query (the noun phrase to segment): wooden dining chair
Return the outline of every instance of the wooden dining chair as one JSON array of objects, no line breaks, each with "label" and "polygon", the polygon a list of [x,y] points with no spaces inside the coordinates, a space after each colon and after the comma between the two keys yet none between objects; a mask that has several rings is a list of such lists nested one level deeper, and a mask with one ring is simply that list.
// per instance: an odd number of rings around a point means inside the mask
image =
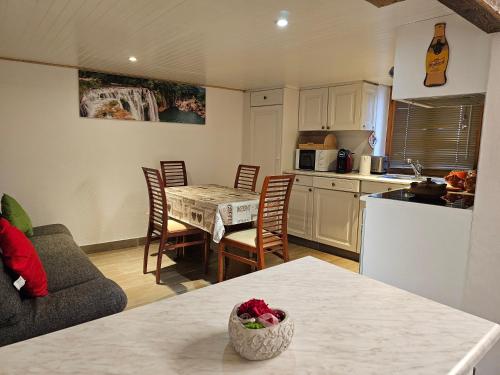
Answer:
[{"label": "wooden dining chair", "polygon": [[[145,246],[144,250],[143,273],[147,273],[147,267],[149,252],[149,248],[152,241],[159,239],[159,246],[157,258],[156,275],[156,283],[160,285],[160,275],[162,255],[168,251],[191,246],[204,244],[204,270],[207,271],[208,265],[208,234],[200,229],[173,219],[169,219],[164,185],[158,170],[142,167],[146,180],[149,199],[149,220]],[[187,236],[192,236],[199,235],[201,239],[186,240]]]},{"label": "wooden dining chair", "polygon": [[234,185],[234,188],[238,188],[248,190],[255,191],[256,183],[258,175],[260,168],[259,166],[255,166],[247,165],[240,164],[238,167]]},{"label": "wooden dining chair", "polygon": [[[281,175],[279,176],[267,176],[264,181],[260,197],[257,221],[257,227],[233,232],[228,234],[220,241],[218,249],[218,282],[223,281],[224,277],[224,266],[226,258],[245,263],[259,270],[265,268],[265,253],[272,253],[280,257],[286,262],[289,260],[288,248],[287,225],[287,215],[290,195],[295,175]],[[237,254],[226,251],[226,247],[238,248],[249,253],[249,258]]]},{"label": "wooden dining chair", "polygon": [[160,161],[162,176],[165,187],[186,186],[188,185],[187,180],[186,166],[184,161]]}]

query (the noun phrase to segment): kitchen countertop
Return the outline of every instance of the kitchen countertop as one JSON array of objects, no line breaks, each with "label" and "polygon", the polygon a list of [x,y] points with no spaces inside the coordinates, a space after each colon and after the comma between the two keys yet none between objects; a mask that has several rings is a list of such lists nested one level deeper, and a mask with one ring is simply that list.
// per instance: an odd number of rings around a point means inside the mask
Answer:
[{"label": "kitchen countertop", "polygon": [[365,181],[388,183],[403,185],[408,185],[415,181],[414,179],[402,179],[388,178],[383,175],[378,175],[374,174],[368,175],[362,175],[357,172],[346,173],[326,172],[313,171],[303,170],[287,170],[283,173],[291,173],[295,174],[315,176],[322,177],[330,177],[350,179]]},{"label": "kitchen countertop", "polygon": [[[336,374],[340,375],[391,374],[418,375],[469,374],[472,369],[500,338],[500,327],[494,323],[421,297],[311,257],[307,257],[187,293],[33,339],[0,348],[1,373],[5,375],[14,374],[129,374],[146,373],[169,374]],[[272,307],[280,307],[287,310],[295,323],[295,333],[288,350],[274,359],[256,362],[241,359],[230,345],[227,331],[228,317],[234,305],[252,297],[265,299]]]}]

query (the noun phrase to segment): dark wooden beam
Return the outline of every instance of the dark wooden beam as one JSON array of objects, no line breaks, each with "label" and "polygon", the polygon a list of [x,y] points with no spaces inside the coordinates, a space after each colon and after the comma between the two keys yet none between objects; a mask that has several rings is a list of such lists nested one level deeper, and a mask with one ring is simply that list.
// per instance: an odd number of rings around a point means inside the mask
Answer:
[{"label": "dark wooden beam", "polygon": [[487,33],[491,33],[500,32],[500,11],[495,3],[499,3],[495,0],[438,0],[443,4],[479,28]]},{"label": "dark wooden beam", "polygon": [[379,8],[382,7],[387,6],[398,2],[405,1],[403,0],[365,0]]}]

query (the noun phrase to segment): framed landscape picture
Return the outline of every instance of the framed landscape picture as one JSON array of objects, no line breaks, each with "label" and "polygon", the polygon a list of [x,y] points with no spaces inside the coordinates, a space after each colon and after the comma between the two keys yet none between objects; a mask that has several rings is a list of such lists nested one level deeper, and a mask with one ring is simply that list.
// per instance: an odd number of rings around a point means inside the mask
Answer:
[{"label": "framed landscape picture", "polygon": [[104,73],[79,70],[79,83],[80,117],[95,118],[182,123],[187,124],[205,124],[206,113],[205,104],[206,91],[204,87],[167,81],[129,77]]}]

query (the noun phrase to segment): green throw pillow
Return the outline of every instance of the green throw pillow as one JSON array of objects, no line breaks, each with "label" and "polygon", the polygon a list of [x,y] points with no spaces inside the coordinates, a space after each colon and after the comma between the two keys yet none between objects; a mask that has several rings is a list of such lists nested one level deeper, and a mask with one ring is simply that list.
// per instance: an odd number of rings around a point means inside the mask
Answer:
[{"label": "green throw pillow", "polygon": [[9,221],[12,225],[16,227],[28,236],[33,236],[33,230],[32,223],[30,218],[22,207],[15,199],[8,195],[4,194],[1,200],[1,206],[2,216]]}]

